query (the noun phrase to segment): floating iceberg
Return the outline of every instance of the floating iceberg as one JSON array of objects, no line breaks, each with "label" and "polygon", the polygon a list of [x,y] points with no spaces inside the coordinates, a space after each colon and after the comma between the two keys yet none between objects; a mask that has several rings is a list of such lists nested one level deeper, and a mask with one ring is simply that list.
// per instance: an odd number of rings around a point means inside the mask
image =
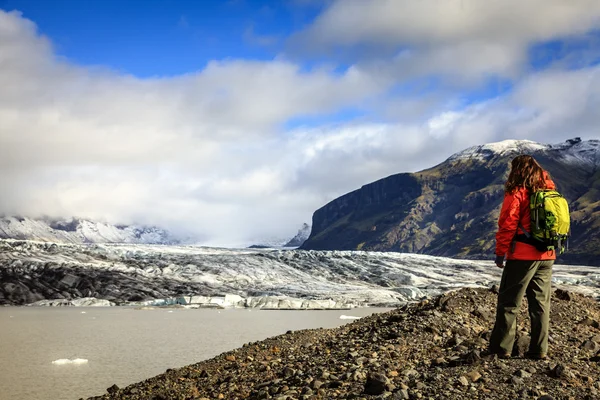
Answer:
[{"label": "floating iceberg", "polygon": [[52,364],[57,365],[65,365],[74,364],[76,365],[85,364],[89,363],[87,359],[75,358],[77,359],[60,359],[53,361],[52,360]]}]

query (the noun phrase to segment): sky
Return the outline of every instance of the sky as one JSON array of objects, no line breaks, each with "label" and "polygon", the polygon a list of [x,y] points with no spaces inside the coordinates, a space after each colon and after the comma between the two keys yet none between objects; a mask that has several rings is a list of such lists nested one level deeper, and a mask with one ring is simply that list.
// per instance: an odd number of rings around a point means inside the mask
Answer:
[{"label": "sky", "polygon": [[108,223],[157,225],[207,245],[239,246],[270,238],[291,238],[305,221],[310,224],[313,212],[335,198],[388,175],[431,167],[466,147],[508,139],[527,139],[545,143],[559,143],[574,137],[600,139],[600,3],[596,0],[508,0],[498,1],[462,0],[164,0],[128,1],[118,0],[0,0],[0,215],[90,218]]}]

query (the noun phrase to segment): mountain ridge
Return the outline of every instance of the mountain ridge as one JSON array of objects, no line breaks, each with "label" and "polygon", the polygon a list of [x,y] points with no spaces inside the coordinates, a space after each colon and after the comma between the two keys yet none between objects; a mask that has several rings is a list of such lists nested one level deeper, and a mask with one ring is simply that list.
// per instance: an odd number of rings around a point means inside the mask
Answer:
[{"label": "mountain ridge", "polygon": [[571,205],[572,233],[570,252],[561,257],[561,262],[600,265],[600,237],[595,226],[600,226],[600,141],[574,138],[559,144],[544,144],[523,140],[510,140],[471,147],[455,154],[436,166],[414,173],[400,173],[383,178],[337,198],[314,212],[311,235],[300,248],[307,250],[359,250],[408,252],[448,257],[485,259],[493,256],[497,220],[503,196],[503,185],[508,175],[510,159],[521,153],[532,154],[550,174]]},{"label": "mountain ridge", "polygon": [[4,216],[0,218],[0,239],[13,239],[46,241],[51,242],[84,244],[89,243],[119,243],[142,244],[159,244],[172,245],[181,243],[181,239],[177,238],[168,231],[155,226],[135,225],[116,225],[79,218],[58,219],[50,218],[35,219],[27,217]]}]

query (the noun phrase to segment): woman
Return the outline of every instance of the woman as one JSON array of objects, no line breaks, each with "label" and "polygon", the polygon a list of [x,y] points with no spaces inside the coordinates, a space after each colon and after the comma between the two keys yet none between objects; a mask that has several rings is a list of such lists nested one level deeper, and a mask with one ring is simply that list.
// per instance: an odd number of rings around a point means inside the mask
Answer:
[{"label": "woman", "polygon": [[505,195],[498,223],[499,228],[496,237],[496,265],[503,270],[499,292],[495,324],[491,335],[489,351],[503,358],[511,357],[516,331],[516,317],[519,311],[523,295],[527,296],[531,326],[531,341],[526,356],[535,359],[543,359],[547,358],[552,268],[556,256],[554,251],[539,251],[534,246],[515,239],[524,230],[530,233],[530,194],[539,189],[555,189],[554,183],[533,157],[526,155],[520,155],[512,160],[510,173],[505,186]]}]

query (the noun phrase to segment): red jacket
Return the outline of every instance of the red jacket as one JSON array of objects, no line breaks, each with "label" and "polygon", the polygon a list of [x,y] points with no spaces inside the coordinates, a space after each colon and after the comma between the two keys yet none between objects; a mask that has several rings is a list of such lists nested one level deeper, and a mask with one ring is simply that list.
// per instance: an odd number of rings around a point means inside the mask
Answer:
[{"label": "red jacket", "polygon": [[[514,251],[511,251],[511,244],[516,234],[523,234],[522,230],[518,227],[519,221],[526,231],[531,232],[529,191],[525,187],[521,187],[512,194],[505,194],[504,200],[498,222],[499,229],[496,234],[496,255],[501,257],[505,256],[509,260],[551,260],[556,259],[555,251],[539,251],[534,246],[520,242],[515,243]],[[555,189],[555,183],[545,174],[546,189]]]}]

